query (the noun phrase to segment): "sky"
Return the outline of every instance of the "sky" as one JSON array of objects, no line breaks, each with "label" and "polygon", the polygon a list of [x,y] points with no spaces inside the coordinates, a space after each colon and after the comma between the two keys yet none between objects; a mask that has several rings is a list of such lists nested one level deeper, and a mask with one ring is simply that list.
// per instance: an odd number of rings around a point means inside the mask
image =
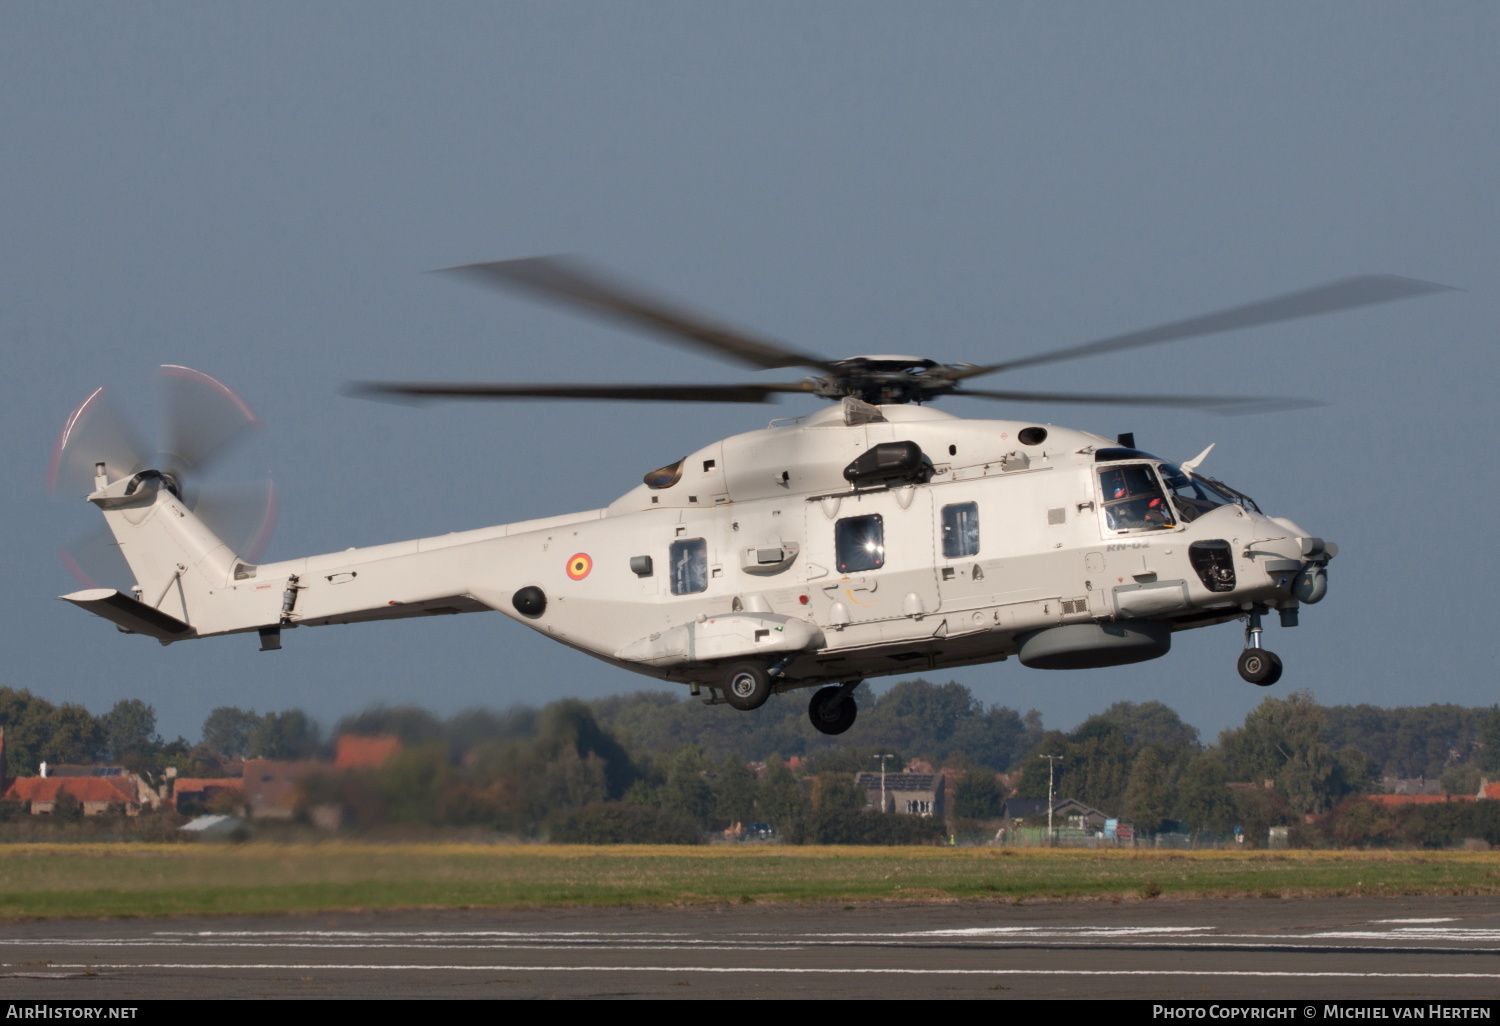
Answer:
[{"label": "sky", "polygon": [[1463,291],[987,378],[988,388],[1297,395],[1326,406],[1232,419],[1199,412],[944,401],[948,412],[1135,433],[1139,446],[1180,461],[1217,442],[1205,469],[1341,547],[1327,599],[1266,639],[1288,668],[1269,693],[1237,678],[1238,624],[1179,634],[1169,657],[1132,667],[1059,673],[1000,663],[950,673],[985,702],[1041,711],[1048,726],[1068,728],[1115,701],[1165,701],[1211,738],[1271,694],[1309,687],[1324,704],[1494,704],[1496,654],[1488,645],[1493,533],[1500,266],[1500,7],[1490,3],[666,2],[114,4],[0,2],[0,377],[3,657],[0,683],[102,712],[124,697],[152,703],[162,733],[195,739],[213,707],[303,708],[327,724],[374,703],[423,705],[439,714],[656,686],[490,614],[288,632],[281,653],[260,653],[252,635],[160,647],[56,600],[75,588],[55,552],[96,525],[88,503],[44,492],[47,455],[68,411],[104,383],[145,429],[155,422],[157,364],[191,365],[231,383],[266,423],[219,475],[275,478],[282,509],[269,560],[600,507],[693,447],[818,407],[800,396],[773,406],[552,403],[387,405],[342,396],[352,379],[754,381],[757,373],[560,310],[423,272],[468,262],[570,252],[745,328],[833,357],[892,351],[978,364],[1060,347],[1368,272],[1439,281]]}]

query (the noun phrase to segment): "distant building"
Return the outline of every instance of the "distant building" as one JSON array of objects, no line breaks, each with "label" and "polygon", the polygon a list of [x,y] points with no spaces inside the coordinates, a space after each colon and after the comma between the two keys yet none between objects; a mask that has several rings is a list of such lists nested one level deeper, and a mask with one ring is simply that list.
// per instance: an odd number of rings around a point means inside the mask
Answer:
[{"label": "distant building", "polygon": [[1443,793],[1440,781],[1436,779],[1429,779],[1424,776],[1413,778],[1400,778],[1388,776],[1381,778],[1379,788],[1382,793],[1397,795],[1439,795]]},{"label": "distant building", "polygon": [[889,813],[945,818],[945,779],[942,773],[885,773],[882,788],[882,774],[877,772],[863,772],[856,775],[856,787],[863,791],[866,797],[866,807]]},{"label": "distant building", "polygon": [[237,800],[236,804],[243,803],[243,778],[193,778],[177,777],[172,782],[172,799],[176,810],[181,813],[188,807],[195,805],[207,806],[210,801],[225,795],[232,794]]},{"label": "distant building", "polygon": [[402,745],[398,737],[388,735],[365,737],[350,735],[340,735],[336,741],[336,753],[334,765],[340,769],[374,769],[384,764],[388,759],[401,750]]},{"label": "distant building", "polygon": [[[1064,798],[1055,800],[1052,806],[1052,824],[1054,828],[1064,828],[1082,830],[1088,833],[1098,833],[1103,831],[1107,820],[1113,818],[1100,811],[1071,798]],[[1046,799],[1033,799],[1011,798],[1005,801],[1005,817],[1019,826],[1046,828],[1048,821],[1048,804]]]},{"label": "distant building", "polygon": [[301,783],[312,773],[329,768],[328,764],[314,761],[288,761],[253,759],[244,762],[242,778],[243,795],[251,819],[290,819],[294,817],[301,795]]},{"label": "distant building", "polygon": [[141,788],[145,787],[146,793],[152,793],[136,776],[122,776],[20,777],[11,781],[3,796],[4,800],[27,803],[32,815],[51,815],[63,791],[82,803],[84,816],[96,816],[109,811],[112,806],[123,809],[129,816],[138,814],[142,806]]}]

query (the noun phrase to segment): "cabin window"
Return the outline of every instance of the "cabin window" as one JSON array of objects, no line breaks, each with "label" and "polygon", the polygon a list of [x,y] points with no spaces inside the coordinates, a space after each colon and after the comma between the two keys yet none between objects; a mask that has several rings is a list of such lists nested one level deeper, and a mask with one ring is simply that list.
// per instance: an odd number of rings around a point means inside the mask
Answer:
[{"label": "cabin window", "polygon": [[1100,470],[1099,474],[1106,522],[1108,529],[1118,531],[1158,530],[1176,527],[1176,518],[1150,466],[1145,464],[1129,464]]},{"label": "cabin window", "polygon": [[676,595],[692,594],[707,591],[708,581],[707,551],[705,538],[676,540],[670,544],[669,555],[671,592]]},{"label": "cabin window", "polygon": [[838,571],[842,573],[855,573],[878,569],[884,564],[883,519],[879,514],[843,518],[835,523],[836,558]]},{"label": "cabin window", "polygon": [[945,559],[976,555],[979,550],[979,525],[976,502],[945,505],[941,511],[942,549]]}]

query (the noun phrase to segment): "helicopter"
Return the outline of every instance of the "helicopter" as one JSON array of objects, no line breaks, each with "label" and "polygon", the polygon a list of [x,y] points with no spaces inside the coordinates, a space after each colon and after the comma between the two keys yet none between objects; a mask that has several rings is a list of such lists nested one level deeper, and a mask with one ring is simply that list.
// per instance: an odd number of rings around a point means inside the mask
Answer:
[{"label": "helicopter", "polygon": [[[809,720],[820,733],[840,735],[856,721],[855,687],[867,678],[1016,659],[1028,668],[1060,670],[1112,667],[1166,656],[1176,632],[1238,621],[1246,626],[1236,669],[1246,682],[1268,687],[1282,675],[1282,661],[1261,643],[1272,610],[1284,628],[1325,597],[1336,544],[1260,507],[1249,496],[1200,469],[1214,446],[1178,464],[1136,447],[1130,433],[1111,438],[1050,424],[959,418],[930,405],[953,394],[994,400],[1170,407],[1243,414],[1310,404],[1267,397],[1092,394],[971,389],[964,383],[984,375],[1220,333],[1443,291],[1447,286],[1391,275],[1360,276],[1140,331],[988,364],[944,364],[922,357],[877,354],[830,360],[719,323],[568,258],[541,257],[450,267],[446,274],[555,301],[757,369],[805,368],[813,374],[796,381],[731,384],[359,383],[347,389],[356,396],[399,401],[469,398],[764,403],[781,394],[816,396],[831,405],[712,443],[644,475],[642,483],[606,506],[582,512],[275,562],[258,563],[275,501],[216,501],[192,482],[240,434],[259,423],[248,403],[223,382],[187,367],[164,366],[168,426],[154,461],[132,440],[100,388],[69,415],[48,467],[52,490],[81,488],[99,511],[136,581],[128,591],[91,585],[61,598],[163,645],[217,635],[252,634],[271,652],[291,629],[490,610],[613,666],[685,686],[704,702],[753,711],[775,694],[810,688]],[[239,509],[240,527],[222,527],[224,509]]]}]

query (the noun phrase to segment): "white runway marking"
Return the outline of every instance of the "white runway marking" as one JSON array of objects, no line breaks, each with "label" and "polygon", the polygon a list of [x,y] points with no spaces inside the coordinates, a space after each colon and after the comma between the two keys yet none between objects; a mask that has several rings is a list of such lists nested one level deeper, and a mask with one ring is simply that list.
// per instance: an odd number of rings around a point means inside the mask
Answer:
[{"label": "white runway marking", "polygon": [[325,970],[362,971],[550,972],[641,972],[729,974],[855,974],[943,976],[1096,976],[1105,977],[1160,976],[1282,978],[1445,979],[1500,980],[1500,973],[1428,973],[1398,972],[1191,970],[1171,969],[1130,970],[1040,969],[879,968],[871,967],[827,968],[807,967],[634,966],[443,965],[435,964],[306,964],[284,963],[247,964],[177,963],[53,965],[51,969],[104,970],[259,970],[297,972]]}]

